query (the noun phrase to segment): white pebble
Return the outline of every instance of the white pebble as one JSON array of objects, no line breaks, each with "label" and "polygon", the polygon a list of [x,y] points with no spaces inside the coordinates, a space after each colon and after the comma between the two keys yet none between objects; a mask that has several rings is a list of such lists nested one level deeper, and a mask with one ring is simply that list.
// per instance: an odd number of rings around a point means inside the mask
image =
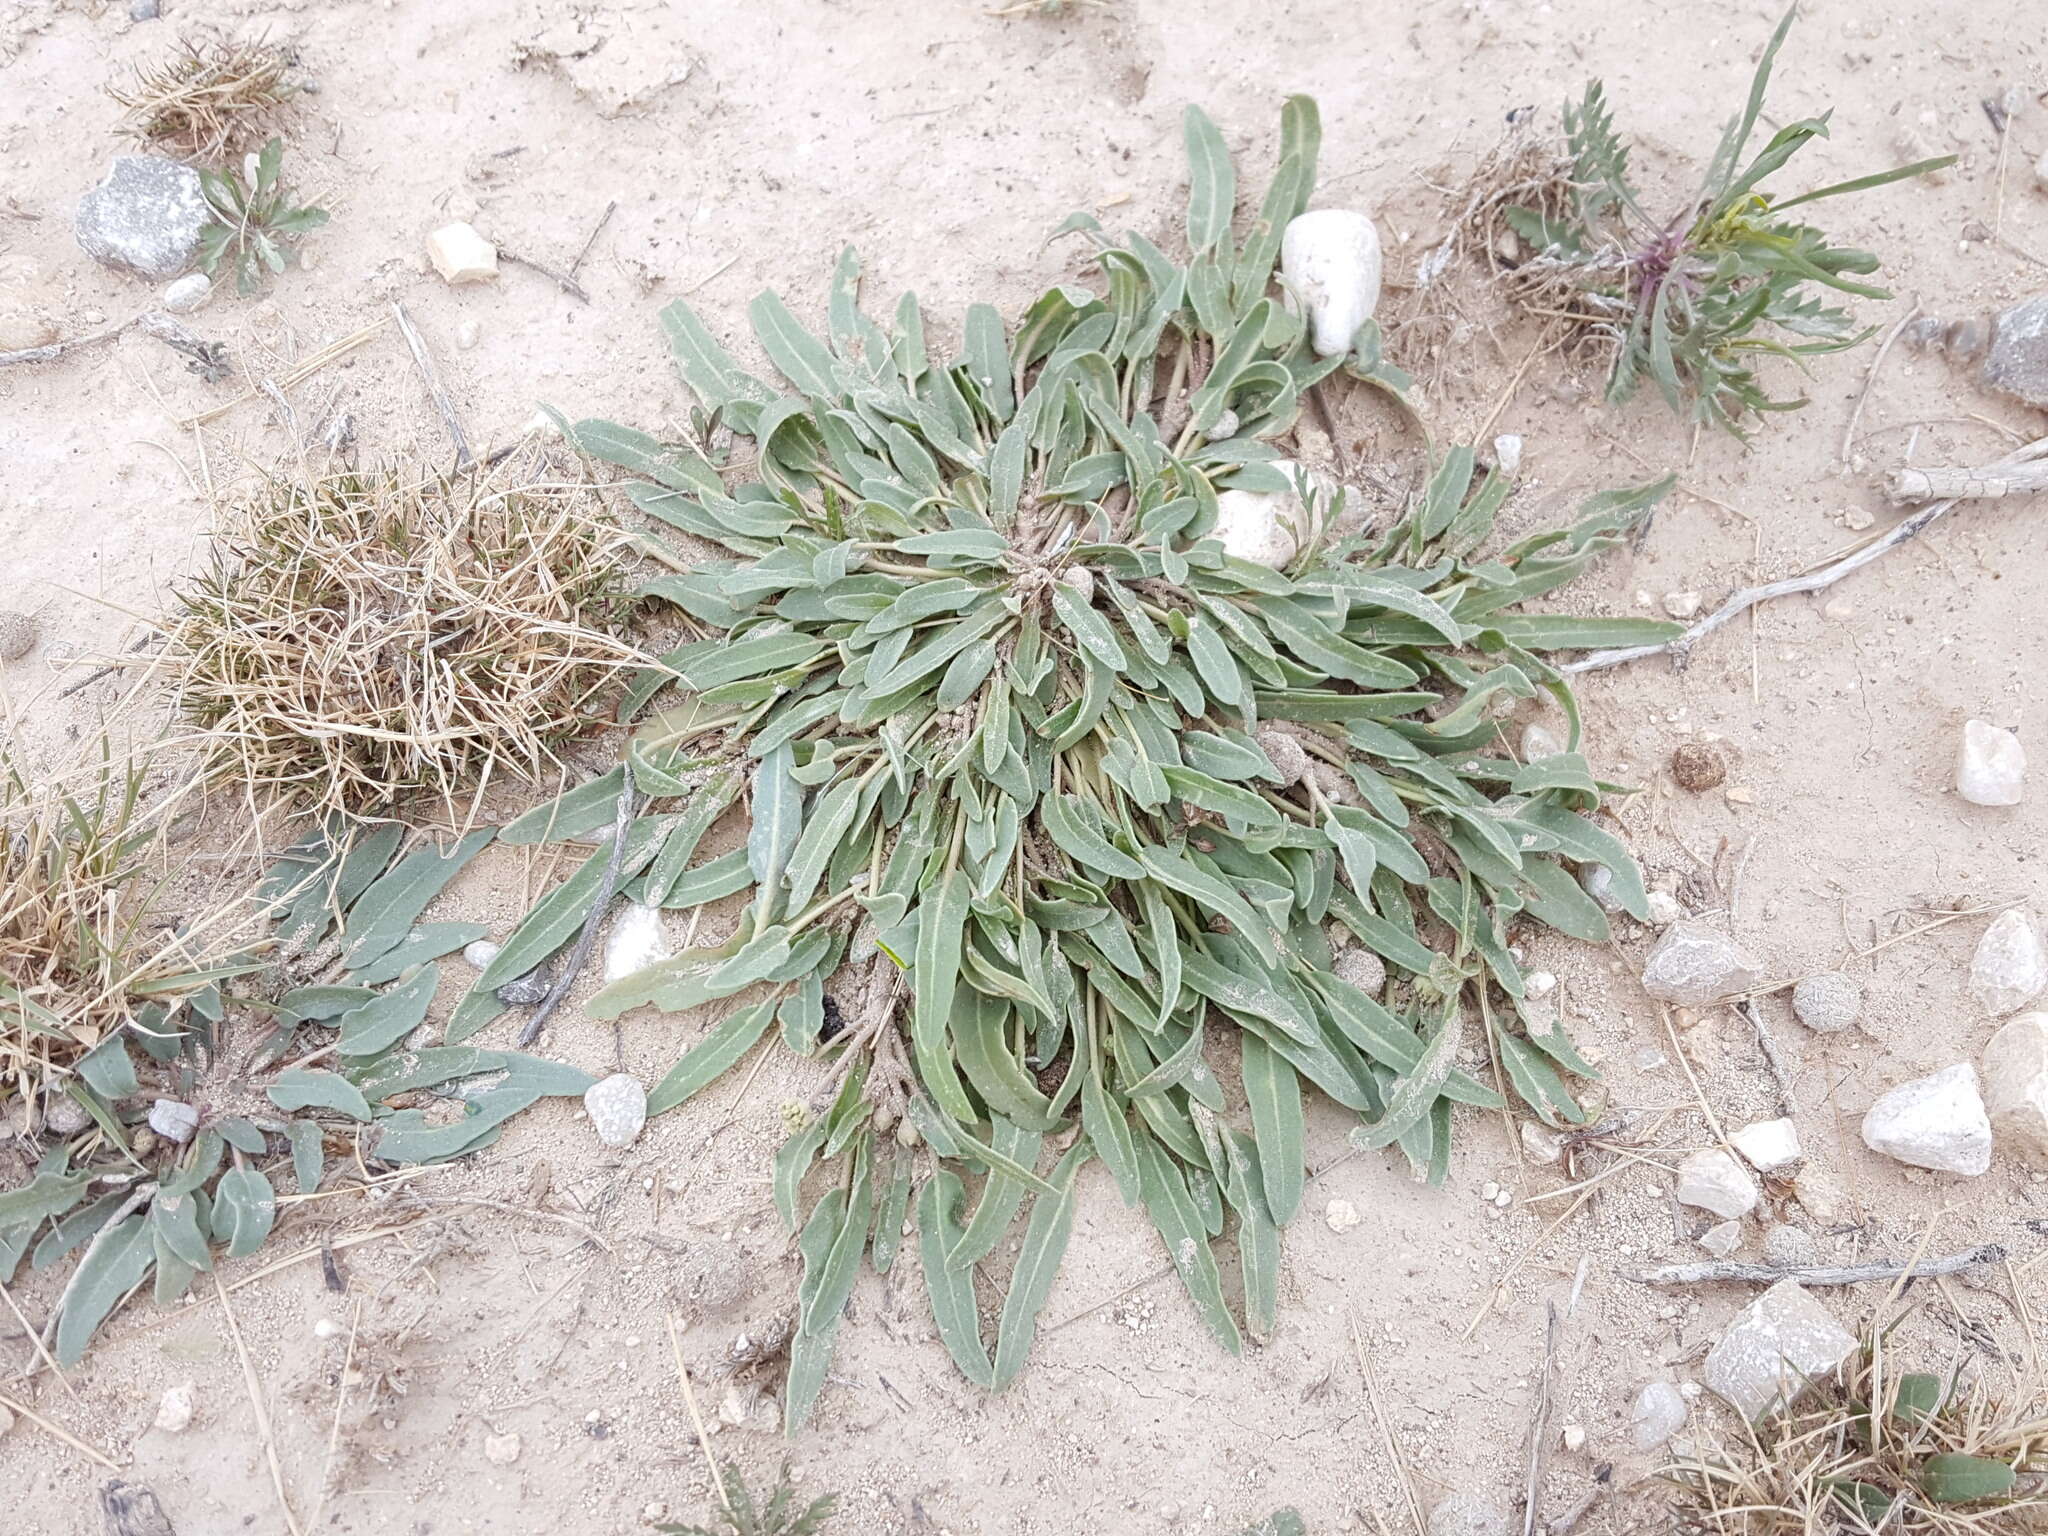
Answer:
[{"label": "white pebble", "polygon": [[1746,991],[1756,986],[1762,975],[1760,963],[1723,933],[1701,922],[1681,921],[1667,928],[1643,967],[1642,985],[1652,998],[1698,1007]]},{"label": "white pebble", "polygon": [[621,1148],[632,1144],[641,1134],[647,1118],[647,1096],[645,1086],[628,1074],[616,1074],[600,1081],[587,1090],[584,1096],[584,1104],[598,1138],[606,1147]]},{"label": "white pebble", "polygon": [[604,976],[607,983],[616,982],[669,958],[670,952],[667,944],[660,909],[629,902],[613,921],[607,938],[604,959]]},{"label": "white pebble", "polygon": [[1587,1441],[1587,1432],[1583,1427],[1575,1424],[1569,1424],[1563,1427],[1560,1438],[1563,1449],[1569,1453],[1577,1453],[1583,1449]]},{"label": "white pebble", "polygon": [[197,1107],[175,1100],[160,1098],[154,1101],[148,1113],[147,1124],[153,1131],[171,1141],[181,1144],[189,1142],[199,1126],[201,1116]]},{"label": "white pebble", "polygon": [[1281,282],[1307,315],[1313,350],[1322,358],[1348,354],[1361,327],[1372,317],[1380,297],[1383,262],[1380,239],[1370,217],[1351,210],[1323,209],[1303,213],[1289,222],[1283,235],[1280,265]]},{"label": "white pebble", "polygon": [[1706,1210],[1727,1220],[1741,1217],[1754,1208],[1761,1195],[1753,1176],[1728,1152],[1720,1148],[1711,1148],[1692,1153],[1678,1165],[1677,1198],[1681,1203]]},{"label": "white pebble", "polygon": [[1647,893],[1648,920],[1653,927],[1668,927],[1685,918],[1685,909],[1674,894],[1666,891],[1654,890]]},{"label": "white pebble", "polygon": [[1982,1076],[1987,1113],[2000,1145],[2037,1169],[2048,1169],[2048,1013],[2021,1014],[1998,1031],[1984,1049]]},{"label": "white pebble", "polygon": [[486,969],[502,950],[502,945],[489,940],[477,940],[466,946],[461,953],[464,962],[479,971]]},{"label": "white pebble", "polygon": [[196,1404],[194,1384],[186,1383],[168,1389],[162,1395],[154,1421],[154,1428],[165,1433],[181,1433],[193,1422]]},{"label": "white pebble", "polygon": [[498,276],[498,258],[495,246],[468,223],[457,222],[438,228],[427,237],[426,246],[429,259],[445,281],[452,285],[493,280]]},{"label": "white pebble", "polygon": [[1803,1154],[1794,1122],[1787,1117],[1750,1124],[1728,1135],[1730,1143],[1758,1172],[1773,1173],[1789,1167],[1800,1161]]},{"label": "white pebble", "polygon": [[1911,1165],[1967,1176],[1981,1175],[1990,1167],[1992,1131],[1974,1067],[1962,1062],[1936,1073],[1901,1085],[1878,1099],[1866,1114],[1861,1129],[1864,1143],[1873,1150]]},{"label": "white pebble", "polygon": [[466,318],[459,322],[456,331],[456,340],[458,348],[465,350],[473,349],[479,343],[481,331],[479,323],[473,319]]},{"label": "white pebble", "polygon": [[341,1325],[331,1318],[321,1318],[315,1322],[313,1330],[315,1337],[324,1340],[330,1340],[340,1335],[342,1331]]},{"label": "white pebble", "polygon": [[1685,1424],[1688,1414],[1687,1401],[1680,1389],[1668,1382],[1654,1381],[1644,1385],[1631,1407],[1631,1441],[1638,1452],[1647,1453],[1661,1447]]},{"label": "white pebble", "polygon": [[2015,907],[2000,914],[1985,930],[1972,958],[1968,983],[1971,995],[1981,1008],[1995,1016],[2011,1013],[2030,1002],[2048,987],[2048,951],[2030,913]]},{"label": "white pebble", "polygon": [[1982,806],[2000,807],[2018,804],[2022,797],[2026,765],[2025,751],[2015,733],[1973,718],[1965,723],[1957,761],[1956,790],[1965,801]]},{"label": "white pebble", "polygon": [[1702,603],[1701,594],[1696,591],[1680,591],[1666,594],[1662,601],[1663,608],[1670,617],[1676,620],[1689,620],[1698,614]]},{"label": "white pebble", "polygon": [[1562,1159],[1563,1144],[1561,1135],[1533,1121],[1524,1119],[1520,1123],[1520,1138],[1524,1151],[1532,1160],[1542,1164],[1550,1165],[1558,1163]]},{"label": "white pebble", "polygon": [[169,284],[163,292],[160,302],[163,309],[173,314],[184,314],[194,312],[205,304],[211,295],[212,287],[211,279],[204,273],[191,273]]},{"label": "white pebble", "polygon": [[1727,1220],[1712,1226],[1700,1236],[1699,1241],[1701,1246],[1718,1258],[1728,1258],[1740,1247],[1743,1233],[1742,1223],[1738,1220]]},{"label": "white pebble", "polygon": [[1520,756],[1525,763],[1533,762],[1562,753],[1565,749],[1563,740],[1548,726],[1540,722],[1531,722],[1522,729],[1519,745]]},{"label": "white pebble", "polygon": [[1524,996],[1530,999],[1540,999],[1548,996],[1556,990],[1558,981],[1555,975],[1546,971],[1535,971],[1529,973],[1523,978]]},{"label": "white pebble", "polygon": [[1503,475],[1513,476],[1520,470],[1524,448],[1524,439],[1518,434],[1503,434],[1495,437],[1493,443],[1497,467]]},{"label": "white pebble", "polygon": [[1351,1230],[1360,1225],[1362,1219],[1353,1202],[1340,1199],[1333,1199],[1327,1203],[1325,1214],[1326,1225],[1334,1232],[1343,1233]]},{"label": "white pebble", "polygon": [[1376,996],[1383,990],[1387,976],[1384,962],[1377,953],[1362,946],[1353,946],[1342,951],[1336,958],[1332,969],[1335,976],[1369,995]]},{"label": "white pebble", "polygon": [[515,1431],[502,1434],[487,1436],[482,1444],[485,1458],[494,1465],[509,1466],[517,1462],[522,1452],[521,1438]]}]

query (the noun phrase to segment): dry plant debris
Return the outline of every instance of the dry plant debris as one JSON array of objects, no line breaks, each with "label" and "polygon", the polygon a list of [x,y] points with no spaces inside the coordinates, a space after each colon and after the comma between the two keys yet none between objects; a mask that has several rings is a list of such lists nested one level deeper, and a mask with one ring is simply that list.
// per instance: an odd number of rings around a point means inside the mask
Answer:
[{"label": "dry plant debris", "polygon": [[0,755],[0,1106],[27,1106],[25,1125],[87,1130],[94,1101],[83,1089],[109,1080],[123,1027],[143,1025],[224,977],[252,967],[235,934],[237,912],[232,904],[193,923],[175,923],[164,899],[170,868],[163,841],[167,807],[142,805],[148,759],[121,760],[108,748],[102,756],[61,777],[31,775],[17,759]]},{"label": "dry plant debris", "polygon": [[2048,1524],[2048,1388],[2037,1353],[2013,1367],[1960,1363],[1944,1374],[1901,1371],[1887,1330],[1873,1330],[1839,1377],[1815,1384],[1793,1410],[1774,1413],[1733,1441],[1697,1450],[1662,1470],[1679,1491],[1679,1528],[1705,1536],[1807,1536],[1820,1531],[1849,1536],[2019,1536]]},{"label": "dry plant debris", "polygon": [[126,84],[108,87],[108,94],[125,109],[124,128],[137,139],[160,146],[184,158],[217,162],[259,143],[300,89],[287,78],[295,62],[290,51],[268,41],[198,40],[186,38],[169,55],[139,64]]},{"label": "dry plant debris", "polygon": [[[649,583],[708,636],[673,650],[636,703],[681,679],[615,771],[519,818],[507,841],[573,840],[633,817],[528,921],[484,971],[448,1027],[457,1041],[504,1010],[496,989],[553,953],[617,871],[636,903],[686,908],[753,891],[737,932],[611,983],[584,1006],[596,1018],[731,999],[734,1010],[649,1095],[655,1115],[713,1083],[776,1026],[790,1049],[830,1055],[834,1073],[776,1162],[777,1207],[801,1233],[805,1276],[785,1404],[795,1427],[823,1384],[837,1324],[864,1253],[886,1271],[911,1206],[939,1333],[969,1379],[1000,1387],[1021,1370],[1073,1220],[1073,1178],[1095,1156],[1154,1221],[1208,1328],[1233,1352],[1243,1341],[1210,1245],[1234,1215],[1249,1327],[1264,1335],[1277,1307],[1279,1238],[1305,1187],[1305,1089],[1353,1110],[1362,1147],[1399,1147],[1423,1176],[1446,1176],[1454,1104],[1499,1106],[1494,1089],[1456,1064],[1467,1041],[1490,1054],[1508,1091],[1556,1125],[1584,1118],[1567,1077],[1590,1072],[1553,1013],[1529,996],[1508,945],[1519,922],[1604,942],[1608,919],[1572,876],[1578,863],[1611,868],[1621,903],[1646,911],[1639,875],[1623,845],[1586,816],[1606,791],[1574,749],[1528,764],[1498,753],[1497,706],[1547,693],[1576,721],[1552,653],[1673,624],[1519,613],[1625,537],[1665,484],[1591,497],[1577,524],[1480,556],[1511,483],[1456,447],[1390,528],[1347,536],[1343,492],[1302,482],[1280,454],[1309,388],[1340,373],[1391,390],[1372,323],[1327,358],[1271,292],[1284,229],[1310,199],[1320,130],[1313,102],[1286,103],[1279,171],[1241,245],[1233,228],[1236,177],[1216,125],[1194,108],[1185,117],[1192,178],[1185,263],[1135,234],[1118,245],[1086,214],[1063,226],[1093,239],[1109,292],[1055,287],[1010,330],[990,305],[968,310],[963,360],[933,361],[914,297],[886,331],[858,307],[858,258],[846,252],[832,290],[829,342],[811,335],[772,293],[753,303],[756,334],[793,393],[749,376],[680,302],[664,318],[702,420],[755,440],[754,481],[734,489],[704,456],[601,421],[569,428],[586,452],[646,475],[628,490],[649,515],[733,552]],[[1027,1227],[992,1354],[983,1335],[974,1271],[1020,1219]],[[702,834],[744,793],[752,810],[747,846],[693,865]],[[1231,553],[1231,530],[1262,509],[1293,522],[1263,563]],[[843,1007],[844,1028],[827,1036],[827,988]],[[818,1162],[831,1171],[814,1199],[801,1188]]]},{"label": "dry plant debris", "polygon": [[605,723],[597,704],[618,670],[639,657],[619,632],[630,611],[618,532],[605,522],[594,490],[524,455],[490,478],[424,481],[399,470],[275,479],[232,513],[209,570],[184,585],[175,596],[167,650],[184,720],[202,734],[211,778],[322,811],[356,813],[382,811],[413,792],[430,791],[450,805],[505,771],[538,776],[553,760],[554,748]]}]

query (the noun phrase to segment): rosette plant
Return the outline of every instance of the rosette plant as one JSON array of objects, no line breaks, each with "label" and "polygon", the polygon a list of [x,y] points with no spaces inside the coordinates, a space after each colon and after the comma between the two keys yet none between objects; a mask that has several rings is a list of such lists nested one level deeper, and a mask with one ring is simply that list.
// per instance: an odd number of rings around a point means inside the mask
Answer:
[{"label": "rosette plant", "polygon": [[[1510,483],[1453,448],[1390,527],[1349,534],[1342,493],[1310,487],[1284,570],[1232,557],[1214,534],[1221,496],[1293,493],[1305,482],[1276,468],[1305,393],[1336,372],[1398,390],[1368,320],[1348,353],[1318,359],[1273,281],[1282,231],[1310,199],[1320,130],[1312,101],[1286,103],[1278,174],[1239,239],[1232,164],[1210,119],[1187,112],[1192,184],[1183,260],[1135,233],[1115,244],[1082,217],[1107,289],[1055,286],[1009,326],[992,306],[968,310],[961,358],[936,362],[914,296],[883,326],[860,311],[855,257],[841,260],[822,340],[770,293],[753,303],[754,331],[788,388],[748,374],[681,302],[663,317],[700,424],[752,441],[732,464],[601,421],[564,425],[584,451],[634,471],[632,501],[720,558],[649,540],[671,571],[648,584],[698,631],[635,691],[634,710],[653,704],[620,768],[515,822],[507,838],[580,837],[620,821],[537,931],[556,944],[607,871],[643,904],[684,907],[750,893],[731,934],[606,986],[591,1011],[728,1009],[651,1095],[656,1114],[702,1090],[769,1034],[832,1065],[775,1164],[775,1195],[804,1259],[787,1403],[792,1428],[812,1403],[863,1255],[887,1270],[909,1216],[941,1338],[970,1379],[1000,1388],[1019,1371],[1069,1236],[1077,1187],[1092,1164],[1150,1216],[1205,1323],[1231,1351],[1242,1341],[1217,1244],[1234,1246],[1244,1323],[1257,1336],[1273,1325],[1282,1228],[1303,1198],[1306,1101],[1319,1094],[1351,1116],[1362,1148],[1397,1147],[1421,1176],[1445,1176],[1456,1107],[1499,1108],[1503,1090],[1552,1125],[1583,1117],[1569,1080],[1590,1070],[1552,1016],[1528,998],[1510,940],[1523,923],[1601,942],[1608,918],[1574,878],[1577,864],[1606,867],[1619,902],[1641,916],[1645,897],[1627,849],[1588,816],[1606,790],[1576,749],[1525,764],[1498,746],[1504,708],[1546,692],[1578,723],[1554,650],[1661,640],[1675,627],[1637,619],[1533,616],[1519,606],[1564,584],[1627,531],[1664,487],[1595,495],[1576,524],[1481,554]],[[455,1020],[460,1035],[499,1011],[493,989],[546,952],[514,938]],[[703,834],[742,798],[751,819],[743,846],[700,860]],[[990,1336],[978,1287],[1006,1285]]]}]

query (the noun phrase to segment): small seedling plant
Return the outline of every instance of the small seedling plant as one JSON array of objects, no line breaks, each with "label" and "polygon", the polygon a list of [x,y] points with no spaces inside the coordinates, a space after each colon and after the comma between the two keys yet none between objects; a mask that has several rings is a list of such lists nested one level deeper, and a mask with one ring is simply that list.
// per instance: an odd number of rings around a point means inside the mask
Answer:
[{"label": "small seedling plant", "polygon": [[[1568,1079],[1590,1072],[1554,1016],[1527,996],[1509,933],[1527,921],[1599,943],[1609,922],[1573,877],[1579,862],[1611,868],[1622,904],[1647,910],[1628,851],[1588,815],[1606,791],[1576,749],[1527,764],[1496,751],[1502,707],[1548,693],[1577,721],[1552,651],[1663,637],[1671,624],[1521,613],[1624,536],[1664,486],[1593,496],[1576,524],[1482,554],[1510,484],[1458,447],[1385,531],[1334,540],[1342,505],[1309,510],[1323,535],[1280,571],[1227,556],[1212,532],[1223,490],[1289,488],[1275,463],[1307,389],[1342,369],[1383,389],[1396,383],[1368,321],[1350,354],[1317,359],[1271,283],[1282,230],[1310,198],[1319,133],[1312,101],[1286,103],[1277,177],[1240,238],[1233,165],[1210,118],[1186,114],[1193,183],[1182,260],[1135,233],[1093,252],[1108,289],[1055,286],[1010,326],[987,304],[967,311],[963,356],[935,361],[914,296],[883,327],[859,308],[857,257],[841,258],[823,339],[768,293],[751,307],[755,333],[789,387],[750,375],[681,302],[663,320],[704,425],[752,439],[751,477],[734,487],[702,453],[598,420],[562,425],[586,452],[636,472],[627,493],[651,518],[725,554],[706,560],[650,535],[670,573],[647,583],[697,632],[638,683],[627,709],[652,705],[621,766],[506,827],[508,841],[591,837],[645,794],[614,848],[601,847],[485,972],[450,1024],[457,1039],[504,1011],[495,989],[550,953],[615,866],[632,901],[673,908],[748,897],[732,933],[605,986],[586,1012],[725,1010],[650,1094],[651,1115],[687,1102],[769,1036],[830,1066],[775,1162],[774,1198],[802,1250],[803,1274],[786,1402],[792,1428],[812,1405],[862,1259],[888,1271],[908,1215],[940,1338],[971,1381],[1000,1388],[1020,1371],[1072,1228],[1078,1180],[1093,1163],[1151,1217],[1207,1328],[1230,1351],[1274,1324],[1281,1229],[1303,1200],[1306,1098],[1318,1092],[1354,1115],[1361,1148],[1398,1148],[1422,1177],[1445,1177],[1455,1105],[1500,1108],[1495,1080],[1547,1123],[1583,1118]],[[1024,1228],[992,1343],[983,1329],[980,1275],[1020,1220]],[[705,833],[736,803],[751,815],[744,845],[700,859]],[[1214,1242],[1234,1230],[1244,1323],[1226,1300]],[[1373,957],[1390,978],[1379,996],[1332,969],[1346,956]]]},{"label": "small seedling plant", "polygon": [[1775,355],[1797,361],[1850,349],[1873,334],[1823,292],[1887,300],[1890,293],[1855,279],[1878,270],[1874,253],[1833,244],[1823,230],[1788,215],[1796,207],[1940,170],[1956,157],[1929,159],[1780,198],[1768,185],[1801,148],[1828,135],[1831,112],[1789,123],[1746,161],[1779,50],[1796,13],[1788,9],[1763,52],[1742,111],[1725,128],[1697,193],[1673,216],[1652,214],[1629,178],[1630,143],[1616,132],[1602,82],[1596,80],[1563,113],[1568,164],[1546,186],[1536,205],[1505,206],[1501,217],[1536,254],[1515,271],[1515,287],[1534,302],[1612,340],[1607,398],[1623,402],[1647,379],[1678,414],[1741,434],[1760,413],[1796,409],[1806,401],[1772,397],[1756,370],[1759,359]]},{"label": "small seedling plant", "polygon": [[756,1503],[737,1468],[729,1466],[714,1469],[720,1491],[712,1525],[661,1523],[654,1528],[670,1536],[818,1536],[837,1509],[838,1495],[826,1494],[806,1504],[799,1503],[789,1469],[785,1464],[764,1502]]},{"label": "small seedling plant", "polygon": [[288,252],[307,234],[324,225],[330,216],[324,208],[294,204],[291,191],[281,180],[283,139],[272,137],[255,157],[252,181],[232,166],[222,170],[199,169],[203,193],[212,217],[200,236],[199,265],[210,276],[217,276],[225,269],[234,271],[238,294],[249,295],[261,289],[265,273],[282,274]]}]

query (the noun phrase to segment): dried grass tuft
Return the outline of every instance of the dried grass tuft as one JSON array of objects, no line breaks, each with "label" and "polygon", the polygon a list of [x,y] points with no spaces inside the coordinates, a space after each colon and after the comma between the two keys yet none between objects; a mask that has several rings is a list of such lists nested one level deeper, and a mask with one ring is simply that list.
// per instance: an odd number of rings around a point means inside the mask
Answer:
[{"label": "dried grass tuft", "polygon": [[437,795],[451,811],[506,769],[533,779],[556,764],[555,748],[607,723],[597,706],[619,670],[647,659],[618,635],[633,606],[620,557],[625,537],[601,518],[597,491],[529,459],[514,483],[421,481],[394,470],[340,473],[312,481],[277,478],[232,514],[210,569],[175,594],[167,654],[184,720],[201,733],[206,776],[267,800],[351,815],[376,814],[418,791]]},{"label": "dried grass tuft", "polygon": [[[64,778],[33,777],[14,757],[0,753],[0,1104],[33,1103],[49,1121],[80,1059],[121,1027],[140,1024],[244,964],[247,944],[234,931],[251,909],[229,900],[203,918],[180,922],[169,901],[171,871],[164,832],[177,797],[143,805],[148,758],[121,759],[103,742],[101,756]],[[83,1125],[83,1111],[66,1108],[54,1120]]]},{"label": "dried grass tuft", "polygon": [[[1959,1364],[1941,1376],[1915,1374],[1900,1365],[1883,1332],[1874,1332],[1839,1379],[1815,1384],[1794,1411],[1772,1415],[1736,1442],[1700,1450],[1661,1472],[1680,1489],[1676,1529],[1706,1536],[2011,1536],[2048,1531],[2048,1381],[2035,1348],[2005,1370]],[[1981,1458],[2010,1467],[2016,1476],[2009,1492],[1984,1498],[1956,1498],[1981,1471],[1942,1458]]]},{"label": "dried grass tuft", "polygon": [[108,86],[108,95],[126,110],[122,126],[137,139],[165,147],[188,159],[215,160],[247,150],[267,137],[280,113],[300,91],[287,77],[294,61],[288,51],[267,41],[197,40],[186,38],[168,56],[138,64],[126,86]]}]

